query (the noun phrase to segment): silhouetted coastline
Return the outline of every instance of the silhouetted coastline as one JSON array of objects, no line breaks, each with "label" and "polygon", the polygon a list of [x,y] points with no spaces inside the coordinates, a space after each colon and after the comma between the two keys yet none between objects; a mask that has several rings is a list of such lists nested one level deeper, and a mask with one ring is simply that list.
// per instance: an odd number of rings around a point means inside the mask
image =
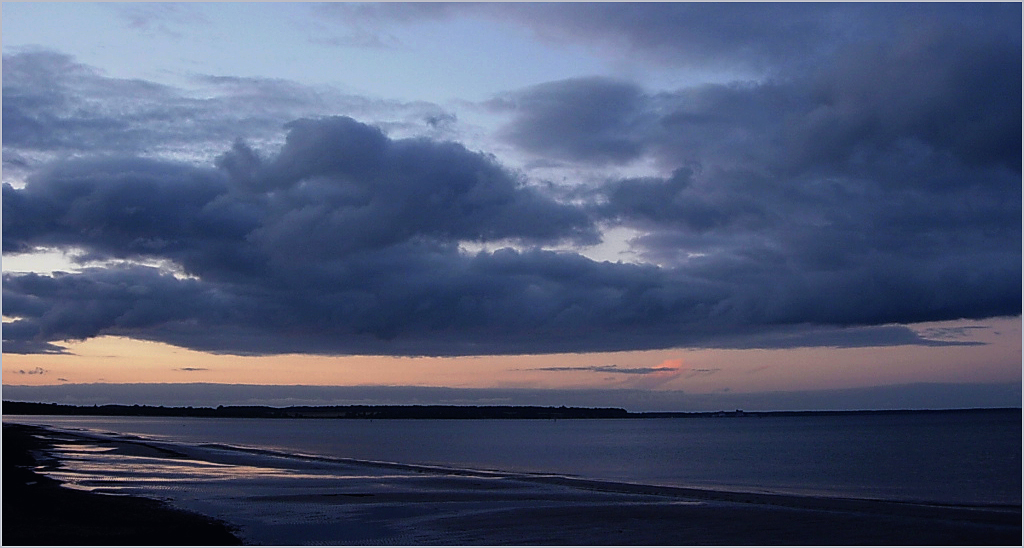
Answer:
[{"label": "silhouetted coastline", "polygon": [[296,406],[280,408],[267,406],[170,407],[141,405],[116,405],[78,406],[47,403],[11,402],[3,401],[3,415],[72,415],[95,416],[145,416],[227,418],[325,418],[378,419],[539,419],[624,418],[630,415],[623,409],[520,406],[377,405],[325,406]]},{"label": "silhouetted coastline", "polygon": [[180,407],[111,404],[107,405],[80,406],[51,403],[3,401],[3,415],[110,416],[198,417],[211,418],[283,418],[382,419],[546,419],[697,418],[863,415],[926,413],[1021,412],[1021,408],[1007,408],[872,410],[784,411],[748,411],[738,410],[703,412],[632,412],[619,408],[604,408],[517,406],[401,405],[292,406],[288,407],[254,406]]}]

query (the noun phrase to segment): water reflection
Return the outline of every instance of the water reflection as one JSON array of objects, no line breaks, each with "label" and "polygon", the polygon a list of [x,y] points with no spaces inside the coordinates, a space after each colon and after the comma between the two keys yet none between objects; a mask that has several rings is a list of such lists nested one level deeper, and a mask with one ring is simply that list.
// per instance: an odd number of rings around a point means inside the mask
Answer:
[{"label": "water reflection", "polygon": [[289,482],[308,480],[322,483],[358,479],[381,479],[398,476],[377,474],[373,475],[338,473],[342,470],[323,470],[273,466],[265,462],[258,465],[217,462],[176,456],[160,457],[126,454],[124,448],[76,443],[53,445],[53,456],[62,463],[59,469],[40,469],[42,473],[64,483],[66,487],[88,491],[100,489],[110,491],[141,487],[166,488],[184,482],[192,483],[213,482],[231,482],[261,480],[285,480]]}]

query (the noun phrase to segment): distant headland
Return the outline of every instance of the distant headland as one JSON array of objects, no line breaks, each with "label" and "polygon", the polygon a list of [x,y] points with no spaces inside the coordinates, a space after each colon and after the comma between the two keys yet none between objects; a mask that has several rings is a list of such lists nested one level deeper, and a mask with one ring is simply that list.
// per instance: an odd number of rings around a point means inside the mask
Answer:
[{"label": "distant headland", "polygon": [[3,401],[3,415],[120,416],[235,418],[370,419],[609,419],[632,418],[702,418],[887,414],[961,412],[1010,411],[1022,412],[1020,408],[918,410],[784,411],[747,411],[739,410],[704,412],[632,412],[619,408],[607,408],[520,406],[401,405],[292,406],[288,407],[253,406],[175,407],[118,404],[82,406],[48,403]]}]

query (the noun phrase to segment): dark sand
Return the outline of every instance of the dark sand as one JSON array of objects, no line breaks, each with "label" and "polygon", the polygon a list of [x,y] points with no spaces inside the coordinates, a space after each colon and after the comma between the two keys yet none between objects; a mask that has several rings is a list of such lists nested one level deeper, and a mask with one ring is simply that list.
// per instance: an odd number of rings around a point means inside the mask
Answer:
[{"label": "dark sand", "polygon": [[[960,507],[832,498],[726,492],[593,481],[555,476],[466,473],[433,467],[356,463],[322,463],[310,458],[305,472],[315,471],[317,466],[350,467],[337,479],[232,479],[245,494],[224,503],[209,492],[194,498],[191,508],[230,522],[243,542],[256,544],[459,545],[1021,545],[1021,507]],[[41,449],[47,439],[67,442],[69,434],[5,425],[4,430],[4,544],[135,544],[139,545],[226,544],[234,540],[223,526],[195,515],[169,511],[155,502],[137,498],[105,496],[61,488],[17,465],[28,465],[29,448]],[[175,459],[173,446],[123,440],[102,442],[116,447],[111,453]],[[263,466],[253,456],[228,452],[206,455],[222,466]]]},{"label": "dark sand", "polygon": [[91,493],[64,488],[56,481],[31,471],[34,467],[47,465],[43,456],[48,445],[45,437],[37,437],[32,434],[45,435],[45,431],[29,426],[3,424],[3,480],[2,545],[237,545],[242,544],[224,524],[202,516],[168,508],[159,502],[142,498]]}]

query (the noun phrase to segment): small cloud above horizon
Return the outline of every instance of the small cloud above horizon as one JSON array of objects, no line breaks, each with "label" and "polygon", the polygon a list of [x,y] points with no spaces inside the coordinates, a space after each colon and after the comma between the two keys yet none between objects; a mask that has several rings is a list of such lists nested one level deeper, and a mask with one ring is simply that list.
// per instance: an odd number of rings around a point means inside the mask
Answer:
[{"label": "small cloud above horizon", "polygon": [[617,365],[596,365],[592,366],[563,366],[547,367],[524,369],[515,369],[515,371],[535,371],[558,372],[570,372],[585,371],[601,373],[609,373],[633,375],[647,375],[655,373],[670,371],[676,371],[677,368],[667,366],[647,367],[624,367]]},{"label": "small cloud above horizon", "polygon": [[688,372],[685,376],[685,378],[704,377],[712,375],[722,370],[719,368],[692,368],[687,370]]},{"label": "small cloud above horizon", "polygon": [[585,372],[603,374],[624,375],[632,377],[619,383],[614,377],[605,377],[604,380],[619,384],[623,387],[651,389],[663,386],[666,383],[682,376],[686,378],[711,375],[720,370],[716,368],[710,369],[684,368],[682,358],[664,360],[656,366],[648,367],[625,367],[617,365],[560,366],[525,369],[518,369],[514,371],[574,372]]}]

